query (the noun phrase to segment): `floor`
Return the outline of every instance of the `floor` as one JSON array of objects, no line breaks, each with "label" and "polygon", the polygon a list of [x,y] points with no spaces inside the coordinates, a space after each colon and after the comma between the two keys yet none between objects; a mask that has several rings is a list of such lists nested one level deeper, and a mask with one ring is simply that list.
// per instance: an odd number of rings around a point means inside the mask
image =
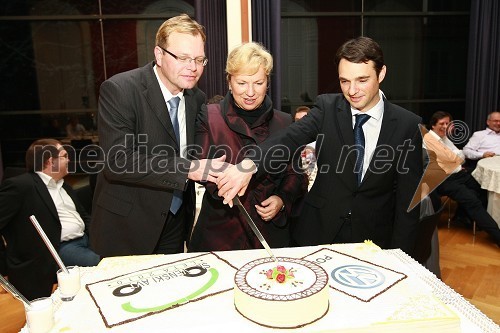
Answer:
[{"label": "floor", "polygon": [[471,228],[452,224],[449,229],[446,214],[439,225],[440,258],[441,276],[442,281],[452,288],[494,321],[500,325],[500,249],[484,231],[477,231],[475,237]]}]

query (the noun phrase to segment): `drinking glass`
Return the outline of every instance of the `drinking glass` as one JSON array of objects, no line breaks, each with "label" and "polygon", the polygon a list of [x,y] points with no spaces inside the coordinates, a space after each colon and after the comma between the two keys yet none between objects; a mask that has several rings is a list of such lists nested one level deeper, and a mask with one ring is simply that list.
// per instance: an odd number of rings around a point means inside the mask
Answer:
[{"label": "drinking glass", "polygon": [[50,331],[54,325],[54,315],[53,302],[50,297],[41,297],[43,298],[38,298],[32,301],[30,307],[25,306],[26,318],[27,326],[30,333],[45,333]]},{"label": "drinking glass", "polygon": [[67,266],[68,273],[66,273],[61,269],[58,270],[57,273],[58,286],[60,294],[61,301],[69,301],[73,300],[75,296],[78,292],[80,288],[80,270],[78,266]]}]

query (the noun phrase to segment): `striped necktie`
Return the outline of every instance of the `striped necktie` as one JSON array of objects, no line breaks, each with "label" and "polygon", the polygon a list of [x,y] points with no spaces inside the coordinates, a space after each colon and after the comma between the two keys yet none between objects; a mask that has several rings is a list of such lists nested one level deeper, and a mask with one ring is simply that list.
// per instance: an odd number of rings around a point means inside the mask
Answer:
[{"label": "striped necktie", "polygon": [[[169,113],[174,130],[176,136],[177,142],[180,147],[180,134],[178,118],[178,108],[180,99],[177,95],[168,101],[169,107]],[[170,210],[173,214],[177,213],[182,204],[183,198],[183,191],[174,190]]]},{"label": "striped necktie", "polygon": [[360,113],[355,116],[356,120],[353,131],[354,131],[354,139],[356,155],[356,160],[355,167],[354,171],[357,176],[358,185],[361,183],[362,179],[363,163],[364,159],[365,141],[364,133],[362,127],[369,119],[370,117],[369,115]]}]

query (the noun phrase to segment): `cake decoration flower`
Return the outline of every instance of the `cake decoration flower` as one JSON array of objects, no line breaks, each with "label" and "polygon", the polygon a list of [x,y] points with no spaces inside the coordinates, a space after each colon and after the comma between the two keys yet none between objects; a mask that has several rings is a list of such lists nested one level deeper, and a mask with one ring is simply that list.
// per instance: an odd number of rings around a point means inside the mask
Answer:
[{"label": "cake decoration flower", "polygon": [[365,240],[364,241],[361,245],[360,244],[357,248],[361,250],[372,252],[377,252],[382,249],[371,240],[369,239]]},{"label": "cake decoration flower", "polygon": [[279,283],[285,283],[287,279],[291,279],[294,278],[293,269],[287,270],[284,266],[280,265],[278,265],[278,266],[268,270],[265,272],[267,279],[271,279],[275,280]]}]

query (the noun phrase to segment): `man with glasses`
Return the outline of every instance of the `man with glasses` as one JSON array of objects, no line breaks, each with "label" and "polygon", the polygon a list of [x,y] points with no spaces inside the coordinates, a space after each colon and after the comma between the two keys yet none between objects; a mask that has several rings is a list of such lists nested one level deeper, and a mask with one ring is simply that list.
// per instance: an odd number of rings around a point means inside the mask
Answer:
[{"label": "man with glasses", "polygon": [[103,256],[176,253],[184,251],[184,241],[194,221],[195,204],[194,181],[215,179],[208,170],[220,168],[223,164],[224,157],[216,160],[191,160],[188,146],[194,144],[195,121],[198,111],[207,98],[196,86],[208,61],[204,49],[206,36],[203,27],[184,13],[163,22],[156,35],[155,61],[141,68],[118,74],[101,84],[98,115],[98,128],[100,144],[106,156],[103,170],[98,176],[93,203],[93,223],[91,229],[91,247]]},{"label": "man with glasses", "polygon": [[0,232],[7,242],[7,274],[11,283],[26,297],[31,300],[39,297],[50,296],[53,285],[56,281],[57,264],[30,220],[29,216],[34,215],[66,266],[72,265],[85,266],[96,266],[101,257],[88,248],[89,240],[87,234],[90,218],[74,191],[63,179],[68,173],[68,154],[59,141],[52,139],[39,139],[30,145],[26,153],[26,166],[28,172],[5,180],[0,188]]},{"label": "man with glasses", "polygon": [[500,155],[500,111],[494,111],[487,115],[487,128],[484,130],[474,132],[466,145],[463,149],[463,152],[466,157],[471,160],[478,160],[483,158],[487,158]]}]

